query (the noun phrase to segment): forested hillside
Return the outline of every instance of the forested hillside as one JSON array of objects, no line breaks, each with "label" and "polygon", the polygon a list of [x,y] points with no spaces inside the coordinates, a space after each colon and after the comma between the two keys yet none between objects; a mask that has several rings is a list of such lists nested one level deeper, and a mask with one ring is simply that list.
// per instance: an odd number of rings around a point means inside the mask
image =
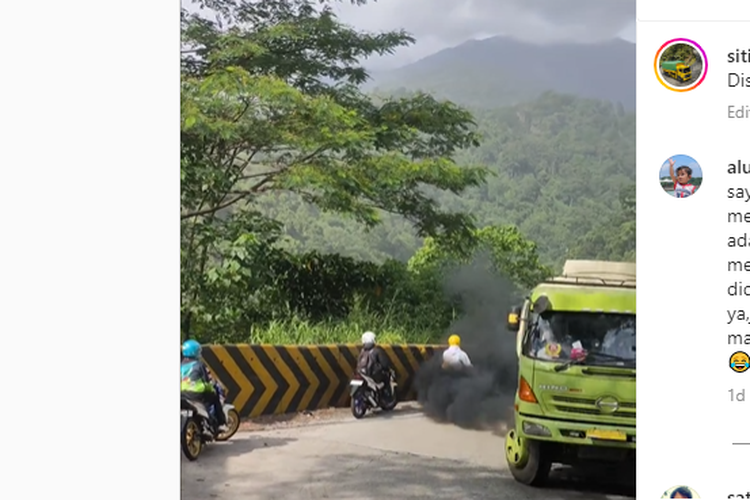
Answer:
[{"label": "forested hillside", "polygon": [[[483,185],[468,189],[459,195],[431,192],[445,209],[472,214],[479,225],[514,224],[539,245],[540,254],[546,263],[559,266],[568,257],[632,258],[635,242],[614,248],[604,247],[586,238],[593,231],[599,231],[629,208],[620,203],[620,191],[634,185],[635,141],[635,117],[608,103],[552,94],[546,94],[537,100],[517,106],[473,112],[482,138],[480,147],[463,150],[456,157],[459,164],[488,166],[492,174]],[[284,222],[292,248],[312,249],[380,262],[389,257],[407,261],[421,243],[410,224],[397,216],[384,215],[384,223],[368,234],[360,224],[333,214],[323,214],[302,202],[298,195],[286,194],[260,198],[259,205],[265,213]]]},{"label": "forested hillside", "polygon": [[222,22],[213,22],[182,12],[181,226],[181,334],[205,341],[231,341],[311,343],[356,340],[365,328],[377,331],[383,341],[432,341],[442,339],[450,325],[467,310],[466,295],[486,296],[476,277],[510,283],[489,307],[495,310],[554,271],[567,258],[635,259],[635,119],[617,104],[549,92],[513,106],[463,108],[425,93],[373,94],[362,88],[368,77],[359,62],[371,53],[386,53],[412,41],[406,33],[364,34],[340,24],[330,9],[316,10],[317,1],[236,2],[213,0]]}]

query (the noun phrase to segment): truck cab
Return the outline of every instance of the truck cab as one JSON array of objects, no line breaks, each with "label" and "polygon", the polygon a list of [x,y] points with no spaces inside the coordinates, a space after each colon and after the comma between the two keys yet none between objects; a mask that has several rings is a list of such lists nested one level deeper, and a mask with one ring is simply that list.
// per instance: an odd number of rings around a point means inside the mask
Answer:
[{"label": "truck cab", "polygon": [[507,328],[516,334],[516,350],[519,361],[518,383],[514,408],[514,422],[507,434],[505,443],[508,466],[514,478],[523,484],[540,485],[547,481],[553,463],[572,465],[588,461],[610,461],[634,465],[636,436],[635,263],[597,261],[567,261],[562,275],[539,284],[523,302],[509,312]]}]

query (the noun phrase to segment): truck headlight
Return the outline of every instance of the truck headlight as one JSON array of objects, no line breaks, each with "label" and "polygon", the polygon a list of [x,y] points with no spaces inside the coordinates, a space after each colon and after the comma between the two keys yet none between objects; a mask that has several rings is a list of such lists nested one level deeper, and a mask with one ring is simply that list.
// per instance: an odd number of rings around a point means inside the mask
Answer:
[{"label": "truck headlight", "polygon": [[535,423],[524,421],[523,424],[523,430],[525,434],[530,435],[548,437],[552,435],[551,431],[546,427],[542,425]]}]

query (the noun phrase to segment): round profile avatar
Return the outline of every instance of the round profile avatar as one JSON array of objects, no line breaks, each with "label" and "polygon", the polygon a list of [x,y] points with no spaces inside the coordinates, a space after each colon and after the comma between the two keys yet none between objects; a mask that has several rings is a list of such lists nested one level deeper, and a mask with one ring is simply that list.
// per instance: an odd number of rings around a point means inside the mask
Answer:
[{"label": "round profile avatar", "polygon": [[694,41],[683,38],[671,40],[662,45],[657,52],[654,62],[654,68],[657,77],[661,84],[670,90],[678,92],[685,92],[698,87],[706,77],[708,67],[706,55],[702,48]]},{"label": "round profile avatar", "polygon": [[675,486],[665,491],[661,498],[700,498],[696,491],[691,488],[687,486]]},{"label": "round profile avatar", "polygon": [[676,155],[667,159],[662,165],[659,174],[660,182],[664,191],[671,196],[678,198],[686,198],[695,194],[701,186],[703,177],[700,165],[692,158],[686,155]]}]

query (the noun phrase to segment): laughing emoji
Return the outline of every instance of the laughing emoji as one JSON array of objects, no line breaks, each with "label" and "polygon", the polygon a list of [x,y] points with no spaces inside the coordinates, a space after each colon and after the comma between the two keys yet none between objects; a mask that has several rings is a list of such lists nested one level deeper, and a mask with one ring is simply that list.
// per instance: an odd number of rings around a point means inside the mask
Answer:
[{"label": "laughing emoji", "polygon": [[747,371],[750,367],[750,358],[747,353],[741,351],[737,351],[730,356],[730,361],[729,365],[731,369],[735,372],[740,373]]}]

